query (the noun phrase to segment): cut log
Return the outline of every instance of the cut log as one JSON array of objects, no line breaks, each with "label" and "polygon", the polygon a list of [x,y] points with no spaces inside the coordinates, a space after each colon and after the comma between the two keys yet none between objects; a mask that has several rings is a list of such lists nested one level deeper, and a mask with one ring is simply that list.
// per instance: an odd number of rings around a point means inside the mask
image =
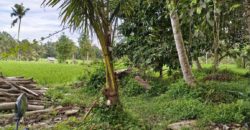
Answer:
[{"label": "cut log", "polygon": [[18,89],[24,90],[24,91],[29,93],[35,96],[40,96],[38,94],[29,89],[25,88],[26,87],[16,85],[15,87],[20,88]]},{"label": "cut log", "polygon": [[42,110],[46,108],[44,106],[32,105],[28,105],[28,110],[31,111],[36,110],[34,111],[38,110]]},{"label": "cut log", "polygon": [[7,103],[0,103],[0,110],[8,110],[16,108],[15,107],[15,102],[9,102]]},{"label": "cut log", "polygon": [[[8,110],[15,109],[15,102],[10,102],[6,103],[0,103],[0,110]],[[28,105],[28,110],[32,111],[35,110],[43,110],[44,108],[44,106],[32,105]]]},{"label": "cut log", "polygon": [[15,100],[15,98],[9,97],[10,98],[6,97],[0,97],[0,102],[10,102],[14,100]]},{"label": "cut log", "polygon": [[[43,114],[52,112],[54,110],[52,108],[48,108],[48,109],[34,111],[30,111],[25,113],[25,116],[28,116],[36,114]],[[5,119],[14,118],[15,114],[2,114],[1,116],[0,114],[0,119]]]},{"label": "cut log", "polygon": [[69,116],[77,114],[79,112],[80,108],[76,107],[78,108],[74,108],[70,110],[66,110],[65,112],[65,115]]},{"label": "cut log", "polygon": [[17,88],[31,94],[35,96],[39,96],[39,95],[32,91],[22,86],[20,86],[14,83],[8,81],[4,81],[5,83],[9,85]]},{"label": "cut log", "polygon": [[3,91],[1,92],[0,90],[0,96],[3,97],[13,97],[17,98],[19,95],[20,94],[16,94],[8,93]]},{"label": "cut log", "polygon": [[168,125],[168,128],[172,130],[179,130],[183,128],[189,128],[197,130],[196,129],[197,121],[195,120],[184,120],[186,121],[182,121]]}]

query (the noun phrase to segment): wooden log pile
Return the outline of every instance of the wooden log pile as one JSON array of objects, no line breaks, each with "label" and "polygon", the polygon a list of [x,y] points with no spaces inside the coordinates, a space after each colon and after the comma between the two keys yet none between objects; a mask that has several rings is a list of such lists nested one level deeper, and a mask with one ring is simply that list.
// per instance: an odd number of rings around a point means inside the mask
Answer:
[{"label": "wooden log pile", "polygon": [[32,78],[26,79],[23,77],[8,77],[0,76],[0,111],[13,110],[15,107],[15,103],[17,98],[21,93],[25,93],[28,99],[28,110],[30,111],[41,110],[45,108],[45,102],[43,101],[43,97],[46,91],[46,89],[42,88],[38,88],[36,83]]},{"label": "wooden log pile", "polygon": [[[28,101],[28,110],[23,118],[23,121],[21,121],[21,124],[28,126],[32,125],[33,126],[44,124],[44,122],[49,122],[51,125],[66,119],[70,116],[78,116],[80,109],[79,107],[69,106],[64,107],[60,106],[53,106],[53,104],[48,105],[49,101],[47,98],[46,100],[44,95],[47,89],[45,88],[39,87],[38,88],[36,83],[32,78],[26,79],[23,77],[5,77],[0,75],[0,128],[9,124],[13,124],[15,121],[15,115],[14,113],[15,103],[19,95],[23,93],[25,93],[27,97]],[[45,123],[46,126],[49,123]]]}]

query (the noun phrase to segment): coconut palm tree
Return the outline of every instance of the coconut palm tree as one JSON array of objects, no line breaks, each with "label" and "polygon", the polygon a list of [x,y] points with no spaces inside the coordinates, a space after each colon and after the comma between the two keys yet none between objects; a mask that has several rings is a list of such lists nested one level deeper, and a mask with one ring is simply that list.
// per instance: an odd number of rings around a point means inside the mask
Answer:
[{"label": "coconut palm tree", "polygon": [[43,5],[47,6],[51,6],[53,7],[60,3],[59,8],[61,9],[60,14],[61,19],[62,17],[62,23],[66,24],[71,27],[72,30],[78,30],[82,31],[86,30],[93,29],[96,34],[101,46],[103,54],[106,71],[106,86],[103,93],[107,100],[107,105],[114,105],[119,104],[118,87],[116,77],[114,73],[114,69],[112,61],[112,41],[113,33],[112,33],[114,29],[113,24],[117,17],[116,17],[124,5],[124,7],[130,7],[126,4],[129,4],[128,0],[44,0]]},{"label": "coconut palm tree", "polygon": [[[27,12],[27,11],[31,10],[29,8],[25,8],[22,3],[20,4],[15,4],[13,8],[12,6],[12,10],[13,12],[11,13],[11,17],[14,17],[12,16],[17,17],[12,21],[11,26],[11,27],[15,26],[16,23],[19,22],[18,31],[18,41],[19,43],[20,32],[20,28],[22,19],[25,15]],[[18,48],[17,52],[18,51],[17,58],[19,61],[20,57],[20,53]]]},{"label": "coconut palm tree", "polygon": [[20,28],[22,19],[25,15],[27,12],[27,11],[31,10],[29,8],[25,8],[22,3],[20,4],[15,4],[13,8],[12,6],[12,10],[13,12],[11,13],[11,17],[14,17],[12,16],[17,17],[12,21],[11,26],[11,27],[15,26],[16,23],[19,22],[18,31],[18,42],[19,40],[20,32]]}]

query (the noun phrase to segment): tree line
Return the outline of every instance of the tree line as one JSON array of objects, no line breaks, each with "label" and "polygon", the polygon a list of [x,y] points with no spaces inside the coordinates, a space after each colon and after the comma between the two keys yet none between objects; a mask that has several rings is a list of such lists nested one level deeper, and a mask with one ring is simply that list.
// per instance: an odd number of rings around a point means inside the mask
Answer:
[{"label": "tree line", "polygon": [[99,48],[91,43],[90,38],[85,36],[87,35],[82,35],[80,36],[78,41],[79,45],[78,45],[65,35],[63,34],[59,37],[57,41],[53,42],[49,41],[45,43],[41,43],[34,39],[34,40],[30,41],[26,39],[23,40],[18,42],[11,35],[6,32],[2,31],[4,32],[0,32],[0,59],[5,60],[20,60],[33,61],[37,61],[42,58],[52,57],[56,57],[57,58],[59,62],[64,62],[68,59],[73,59],[92,60],[99,59],[103,56]]}]

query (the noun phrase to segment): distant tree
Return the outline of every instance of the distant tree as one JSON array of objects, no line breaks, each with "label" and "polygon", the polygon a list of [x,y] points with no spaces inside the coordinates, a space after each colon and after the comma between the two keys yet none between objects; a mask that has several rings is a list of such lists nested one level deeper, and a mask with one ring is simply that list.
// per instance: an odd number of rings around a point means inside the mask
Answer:
[{"label": "distant tree", "polygon": [[11,35],[6,32],[0,32],[0,59],[7,59],[16,57],[17,53],[16,47],[17,49],[17,43]]},{"label": "distant tree", "polygon": [[56,47],[57,57],[59,61],[59,63],[65,62],[66,59],[71,57],[72,56],[74,44],[72,40],[67,37],[67,36],[63,34],[58,40],[56,44]]},{"label": "distant tree", "polygon": [[35,48],[35,44],[30,42],[26,39],[24,40],[22,40],[18,46],[19,47],[19,51],[21,55],[20,59],[23,60],[29,61],[33,60],[37,60],[39,56],[39,55]]},{"label": "distant tree", "polygon": [[91,42],[88,35],[86,34],[82,34],[79,39],[78,41],[79,43],[80,48],[80,52],[82,56],[82,59],[87,60],[89,60],[91,58],[92,60],[95,56],[95,53],[92,47]]},{"label": "distant tree", "polygon": [[95,58],[98,59],[102,59],[103,57],[102,51],[96,46],[94,44],[92,47],[94,51],[95,55]]},{"label": "distant tree", "polygon": [[44,52],[42,56],[43,58],[52,57],[57,57],[56,46],[56,42],[51,42],[49,41],[43,45],[42,46],[43,50],[44,48]]},{"label": "distant tree", "polygon": [[40,58],[41,58],[45,52],[45,51],[44,47],[40,45],[36,39],[33,39],[32,44],[32,48],[34,52],[36,52],[34,56],[33,56],[37,62],[39,59]]},{"label": "distant tree", "polygon": [[[20,28],[22,19],[25,15],[27,12],[27,11],[31,10],[29,8],[25,8],[22,3],[20,4],[15,4],[13,8],[12,6],[12,10],[13,12],[11,13],[11,17],[16,16],[14,17],[18,17],[14,19],[11,24],[11,27],[15,26],[16,23],[19,22],[18,29],[18,42],[20,39],[19,40],[20,34]],[[19,53],[18,56],[19,58]]]}]

